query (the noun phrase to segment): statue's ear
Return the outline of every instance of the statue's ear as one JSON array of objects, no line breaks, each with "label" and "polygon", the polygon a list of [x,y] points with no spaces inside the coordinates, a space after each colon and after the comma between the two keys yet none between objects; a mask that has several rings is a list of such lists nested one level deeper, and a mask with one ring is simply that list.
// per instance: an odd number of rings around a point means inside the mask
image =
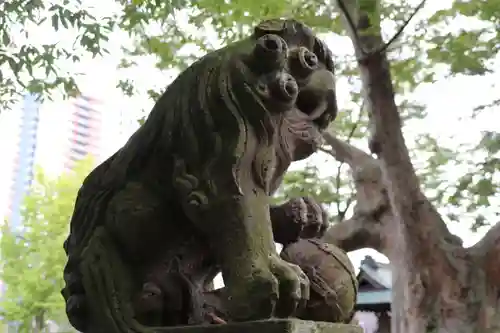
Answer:
[{"label": "statue's ear", "polygon": [[271,20],[267,20],[263,21],[256,26],[254,30],[254,38],[257,39],[267,34],[276,34],[281,36],[285,31],[286,29],[286,22],[285,20],[277,19],[269,19]]},{"label": "statue's ear", "polygon": [[315,42],[314,44],[313,51],[316,55],[318,57],[319,61],[325,65],[326,69],[332,72],[334,72],[334,66],[332,54],[330,50],[326,45],[324,42],[317,38],[315,38]]},{"label": "statue's ear", "polygon": [[293,19],[269,19],[262,22],[254,28],[253,38],[257,39],[267,34],[275,34],[285,39],[289,45],[301,45],[311,50],[314,46],[315,38],[313,31],[307,26],[300,22]]}]

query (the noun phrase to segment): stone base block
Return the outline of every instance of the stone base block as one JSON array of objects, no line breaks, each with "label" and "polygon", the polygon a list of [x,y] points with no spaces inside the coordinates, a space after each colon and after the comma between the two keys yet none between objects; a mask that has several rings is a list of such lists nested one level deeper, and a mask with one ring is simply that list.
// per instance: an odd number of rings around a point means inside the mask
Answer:
[{"label": "stone base block", "polygon": [[191,326],[171,328],[161,328],[155,329],[155,333],[363,333],[362,328],[355,325],[337,324],[322,322],[305,321],[294,319],[270,319],[272,320],[257,321],[236,323],[232,323],[223,325]]}]

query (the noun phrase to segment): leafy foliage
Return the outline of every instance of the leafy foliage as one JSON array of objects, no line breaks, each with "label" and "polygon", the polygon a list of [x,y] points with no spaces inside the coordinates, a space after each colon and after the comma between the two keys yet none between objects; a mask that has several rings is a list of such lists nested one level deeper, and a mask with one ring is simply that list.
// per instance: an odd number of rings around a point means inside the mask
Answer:
[{"label": "leafy foliage", "polygon": [[56,179],[51,179],[41,170],[37,171],[34,184],[24,200],[24,207],[22,213],[22,227],[15,229],[10,227],[7,220],[2,229],[2,237],[0,241],[0,247],[2,255],[2,269],[0,277],[6,287],[0,305],[1,313],[5,322],[14,322],[19,324],[19,333],[30,333],[34,331],[33,325],[35,321],[46,325],[49,320],[57,322],[64,321],[64,301],[60,293],[63,286],[62,273],[66,258],[62,245],[68,233],[69,220],[71,216],[76,195],[84,176],[89,172],[93,164],[90,159],[80,162],[72,172],[65,173]]},{"label": "leafy foliage", "polygon": [[500,132],[495,132],[487,131],[483,133],[482,138],[478,144],[468,151],[469,155],[478,157],[471,161],[469,159],[462,162],[468,167],[468,171],[459,178],[453,191],[449,193],[448,202],[456,208],[458,212],[451,215],[451,218],[457,220],[462,216],[473,215],[474,223],[471,225],[473,230],[495,223],[500,215],[500,210],[496,209],[492,209],[492,207],[498,207],[498,202],[497,195],[500,188]]},{"label": "leafy foliage", "polygon": [[[139,0],[131,2],[121,1],[125,9],[121,18],[121,27],[129,31],[137,41],[134,49],[128,51],[127,66],[133,65],[133,57],[152,54],[157,56],[159,69],[183,68],[200,54],[245,35],[252,25],[265,18],[292,16],[305,22],[317,32],[326,36],[334,52],[337,73],[340,82],[348,82],[350,101],[344,104],[335,125],[335,133],[342,138],[348,138],[355,127],[354,140],[362,146],[367,144],[359,141],[367,131],[367,115],[359,111],[363,102],[360,89],[361,84],[352,50],[342,28],[337,10],[328,0],[287,0],[254,2],[245,0],[219,1],[213,0],[160,2],[152,0]],[[493,62],[500,49],[500,35],[498,31],[500,2],[477,0],[469,1],[455,0],[451,7],[433,11],[421,12],[388,50],[393,81],[398,103],[407,128],[426,116],[425,107],[412,98],[412,92],[423,84],[435,82],[437,73],[449,75],[486,75],[492,71]],[[452,207],[444,213],[452,220],[460,220],[463,208],[471,214],[478,213],[472,218],[486,223],[485,218],[480,211],[488,206],[492,191],[498,188],[498,159],[483,139],[474,148],[474,157],[463,147],[445,147],[427,133],[416,133],[416,142],[409,142],[413,161],[416,165],[425,191],[438,207]],[[316,167],[309,165],[303,170],[289,173],[276,200],[301,193],[319,197],[326,203],[349,200],[349,195],[342,196],[337,193],[349,192],[346,172],[321,178]],[[385,40],[391,38],[416,6],[415,1],[382,1],[379,10]],[[446,170],[460,164],[470,165],[469,173],[460,178],[450,179]],[[497,107],[496,101],[480,106],[476,112]],[[158,96],[158,92],[151,90],[150,95],[154,98]],[[336,170],[338,165],[332,161],[332,170]],[[490,206],[488,212],[500,213]],[[343,216],[342,209],[334,213]],[[133,86],[129,84],[129,93]]]},{"label": "leafy foliage", "polygon": [[[493,65],[492,61],[500,50],[500,32],[497,27],[500,23],[500,5],[494,1],[487,1],[481,0],[473,1],[455,0],[451,8],[438,11],[430,17],[429,22],[437,25],[435,35],[430,41],[434,46],[429,50],[428,54],[432,60],[449,64],[450,73],[458,73],[470,75],[482,75],[491,71]],[[469,28],[461,28],[456,31],[445,32],[445,25],[451,21],[451,18],[457,18],[462,19],[467,18],[472,19]]]},{"label": "leafy foliage", "polygon": [[[67,94],[74,95],[78,90],[73,73],[65,71],[61,66],[64,61],[78,62],[83,54],[100,55],[104,53],[103,43],[107,41],[109,33],[114,25],[114,20],[109,17],[100,17],[92,14],[89,10],[85,9],[83,1],[79,0],[66,1],[46,0],[12,0],[0,2],[0,66],[0,107],[4,108],[10,105],[17,96],[29,92],[42,97],[49,96],[56,89],[63,89]],[[73,45],[65,45],[60,41],[49,38],[35,42],[32,34],[35,29],[43,31],[42,37],[70,32],[77,36],[73,41]]]},{"label": "leafy foliage", "polygon": [[[340,163],[336,174],[326,176],[322,176],[318,167],[310,163],[301,169],[288,172],[279,191],[275,196],[275,201],[281,202],[291,198],[302,197],[311,197],[315,199],[327,208],[330,212],[330,217],[331,221],[339,221],[343,220],[347,212],[352,206],[354,202],[354,193],[351,182],[345,169],[345,165],[342,170]],[[336,162],[331,161],[332,164]]]},{"label": "leafy foliage", "polygon": [[[16,0],[0,3],[0,8],[7,14],[0,18],[0,37],[4,40],[0,51],[0,69],[4,76],[0,84],[0,101],[5,102],[5,96],[16,94],[25,88],[33,92],[48,92],[60,86],[71,92],[75,90],[74,78],[57,67],[61,57],[78,62],[80,55],[78,51],[52,44],[34,46],[19,37],[26,33],[22,26],[33,24],[48,24],[53,31],[78,31],[77,40],[83,51],[96,55],[104,52],[103,46],[115,23],[135,40],[134,46],[127,51],[120,67],[133,67],[140,57],[154,55],[157,60],[156,67],[162,71],[183,69],[201,54],[246,35],[257,21],[272,17],[294,17],[303,21],[328,40],[335,54],[336,71],[340,82],[347,85],[350,100],[342,104],[342,110],[335,124],[335,133],[342,138],[350,138],[360,146],[367,146],[362,137],[367,133],[367,115],[361,111],[363,102],[359,75],[349,40],[345,35],[337,10],[330,0],[267,0],[263,1],[233,0],[229,1],[203,0],[195,1],[115,0],[122,9],[117,18],[92,16],[89,10],[83,9],[81,0],[66,0],[62,3],[51,0]],[[499,16],[500,2],[480,0],[454,0],[451,6],[437,10],[422,11],[388,50],[393,81],[399,106],[407,128],[426,116],[425,107],[415,100],[412,93],[419,87],[436,80],[437,74],[458,75],[488,75],[493,69],[500,47]],[[490,147],[499,137],[489,133],[473,147],[445,147],[427,133],[416,133],[416,141],[410,143],[411,153],[426,192],[438,207],[451,206],[448,216],[450,220],[460,220],[462,214],[474,215],[478,226],[488,221],[484,214],[500,214],[491,200],[498,186],[499,154]],[[317,167],[310,165],[300,171],[292,172],[288,175],[278,199],[301,193],[320,197],[326,203],[347,202],[350,197],[347,172],[332,160],[332,173],[325,177],[319,177]],[[415,1],[381,1],[379,12],[385,40],[392,37],[416,5]],[[453,179],[446,175],[447,168],[467,165],[469,170],[460,177]],[[478,101],[477,113],[499,107],[498,97],[491,101]],[[130,96],[137,91],[131,79],[118,84]],[[151,99],[157,99],[160,92],[148,86]],[[342,216],[343,208],[337,209],[336,214]],[[47,70],[42,75],[38,75],[40,69]]]}]

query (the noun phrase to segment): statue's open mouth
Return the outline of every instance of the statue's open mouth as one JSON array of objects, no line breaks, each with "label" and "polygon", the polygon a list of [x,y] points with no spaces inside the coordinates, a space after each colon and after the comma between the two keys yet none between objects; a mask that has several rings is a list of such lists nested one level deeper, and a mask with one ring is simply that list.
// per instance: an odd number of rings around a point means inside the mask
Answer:
[{"label": "statue's open mouth", "polygon": [[323,114],[326,109],[326,102],[323,97],[317,92],[313,90],[302,90],[298,95],[295,103],[298,110],[307,115],[312,119],[315,119]]},{"label": "statue's open mouth", "polygon": [[291,128],[290,132],[294,137],[293,141],[294,149],[288,152],[290,159],[296,161],[306,158],[316,151],[318,147],[322,145],[322,131],[326,129],[331,122],[337,116],[337,104],[335,90],[333,73],[325,69],[319,69],[310,74],[306,81],[297,82],[293,103],[293,107],[290,114],[287,119],[287,125]]}]

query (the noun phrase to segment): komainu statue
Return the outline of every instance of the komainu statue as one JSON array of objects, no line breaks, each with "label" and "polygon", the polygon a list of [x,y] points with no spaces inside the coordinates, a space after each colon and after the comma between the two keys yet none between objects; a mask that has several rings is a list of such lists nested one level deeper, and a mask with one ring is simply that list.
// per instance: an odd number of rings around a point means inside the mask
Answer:
[{"label": "komainu statue", "polygon": [[[321,132],[335,119],[337,112],[334,71],[331,52],[305,25],[293,20],[268,20],[258,25],[250,37],[206,55],[180,74],[159,99],[145,122],[122,148],[90,173],[79,190],[70,227],[70,234],[64,245],[68,258],[64,271],[65,286],[62,290],[70,323],[81,332],[163,332],[160,328],[223,322],[237,322],[270,318],[298,316],[316,318],[308,313],[322,307],[329,313],[318,317],[340,322],[350,319],[356,295],[356,282],[350,280],[337,288],[328,280],[317,278],[322,269],[302,269],[298,266],[316,266],[319,260],[302,260],[303,253],[293,249],[300,239],[310,241],[305,249],[317,243],[326,226],[325,213],[318,204],[307,198],[294,199],[280,206],[270,206],[270,196],[277,188],[290,163],[310,156],[320,144]],[[328,256],[341,267],[333,279],[352,276],[353,269],[344,252],[330,249]],[[321,293],[314,299],[310,293],[310,280],[327,282],[330,298]],[[210,284],[217,272],[222,272],[225,287],[218,291],[210,290]],[[281,256],[275,251],[274,240],[288,246]],[[217,308],[225,313],[224,319],[217,315]]]}]

